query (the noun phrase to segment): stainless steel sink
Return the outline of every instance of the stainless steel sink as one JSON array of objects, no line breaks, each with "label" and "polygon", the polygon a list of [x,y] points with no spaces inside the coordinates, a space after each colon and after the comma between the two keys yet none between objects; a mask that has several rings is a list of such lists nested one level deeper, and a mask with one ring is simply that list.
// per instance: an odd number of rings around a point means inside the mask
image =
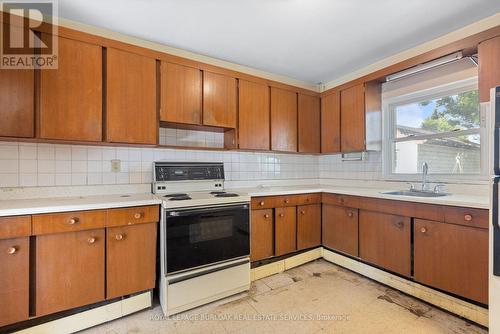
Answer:
[{"label": "stainless steel sink", "polygon": [[382,192],[382,194],[393,195],[403,196],[424,197],[440,197],[449,195],[450,194],[439,192],[438,194],[437,192],[425,191],[412,190],[410,191],[406,190],[402,190],[400,191],[396,191]]}]

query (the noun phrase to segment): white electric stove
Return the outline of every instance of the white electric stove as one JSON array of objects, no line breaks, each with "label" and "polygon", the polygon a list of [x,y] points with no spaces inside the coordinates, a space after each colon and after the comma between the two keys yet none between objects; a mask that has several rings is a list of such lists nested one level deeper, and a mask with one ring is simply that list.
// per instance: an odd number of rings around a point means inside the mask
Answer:
[{"label": "white electric stove", "polygon": [[160,228],[160,256],[161,260],[160,301],[165,315],[169,316],[249,289],[250,285],[250,199],[248,195],[224,190],[224,168],[222,163],[190,163],[154,162],[154,181],[152,185],[153,192],[162,199],[162,218]]}]

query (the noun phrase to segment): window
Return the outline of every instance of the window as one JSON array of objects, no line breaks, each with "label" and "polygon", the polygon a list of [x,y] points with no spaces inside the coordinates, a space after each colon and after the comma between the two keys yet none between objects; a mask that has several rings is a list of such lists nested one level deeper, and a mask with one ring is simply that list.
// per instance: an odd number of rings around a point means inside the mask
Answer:
[{"label": "window", "polygon": [[453,178],[469,178],[476,179],[485,175],[486,151],[481,142],[486,142],[484,132],[481,126],[481,115],[476,77],[471,79],[400,96],[394,96],[384,101],[384,115],[385,119],[384,134],[385,139],[384,146],[385,155],[384,168],[386,176],[396,178],[400,176],[416,175],[422,173],[422,166],[425,161],[429,166],[429,174],[436,174],[440,179]]}]

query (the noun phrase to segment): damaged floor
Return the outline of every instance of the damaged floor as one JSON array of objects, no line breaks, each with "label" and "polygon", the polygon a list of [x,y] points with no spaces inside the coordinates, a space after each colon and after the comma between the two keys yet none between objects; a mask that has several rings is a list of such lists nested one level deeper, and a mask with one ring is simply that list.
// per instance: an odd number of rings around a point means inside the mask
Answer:
[{"label": "damaged floor", "polygon": [[293,269],[254,282],[249,292],[190,311],[169,319],[163,318],[160,306],[81,332],[83,333],[207,333],[287,333],[420,333],[424,334],[439,333],[488,333],[485,329],[445,312],[323,260],[318,260]]}]

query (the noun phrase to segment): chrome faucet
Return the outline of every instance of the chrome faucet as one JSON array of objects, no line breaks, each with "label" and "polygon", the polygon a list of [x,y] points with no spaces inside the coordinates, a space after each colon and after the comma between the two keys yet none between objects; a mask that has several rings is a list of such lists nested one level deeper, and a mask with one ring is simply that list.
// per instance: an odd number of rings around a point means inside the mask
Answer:
[{"label": "chrome faucet", "polygon": [[428,166],[427,162],[424,162],[422,166],[422,191],[426,191],[428,187],[427,178],[428,170]]}]

